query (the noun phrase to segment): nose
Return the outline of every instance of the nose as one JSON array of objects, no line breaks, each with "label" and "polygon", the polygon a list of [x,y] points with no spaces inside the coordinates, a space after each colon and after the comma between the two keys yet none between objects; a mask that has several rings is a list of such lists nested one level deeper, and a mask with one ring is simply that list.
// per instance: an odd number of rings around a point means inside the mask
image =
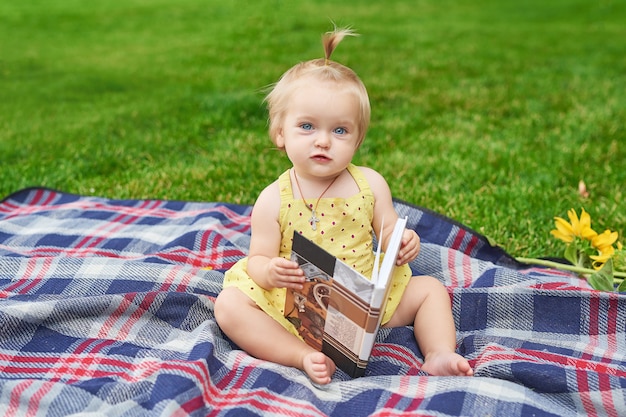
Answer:
[{"label": "nose", "polygon": [[315,146],[319,147],[320,148],[327,149],[330,145],[330,134],[326,132],[320,130],[316,136],[315,142]]}]

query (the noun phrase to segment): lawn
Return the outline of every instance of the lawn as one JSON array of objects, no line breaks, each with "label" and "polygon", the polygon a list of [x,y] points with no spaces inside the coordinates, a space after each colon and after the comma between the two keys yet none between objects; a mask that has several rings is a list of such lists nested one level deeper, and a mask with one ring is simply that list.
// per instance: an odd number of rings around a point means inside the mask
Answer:
[{"label": "lawn", "polygon": [[[483,233],[512,254],[520,256],[557,256],[561,248],[550,235],[554,216],[566,216],[567,209],[584,207],[592,216],[594,229],[626,232],[624,201],[626,148],[626,2],[569,0],[385,1],[317,1],[111,0],[101,1],[0,2],[0,196],[4,196],[23,187],[40,185],[70,192],[118,198],[156,198],[252,204],[260,190],[290,165],[284,155],[273,149],[267,135],[267,115],[262,102],[265,89],[295,62],[322,56],[320,33],[332,28],[331,20],[355,28],[362,36],[343,41],[333,57],[357,71],[369,89],[373,109],[372,126],[354,162],[371,166],[386,176],[395,197],[436,210]],[[585,181],[589,197],[579,195],[579,180]]]}]

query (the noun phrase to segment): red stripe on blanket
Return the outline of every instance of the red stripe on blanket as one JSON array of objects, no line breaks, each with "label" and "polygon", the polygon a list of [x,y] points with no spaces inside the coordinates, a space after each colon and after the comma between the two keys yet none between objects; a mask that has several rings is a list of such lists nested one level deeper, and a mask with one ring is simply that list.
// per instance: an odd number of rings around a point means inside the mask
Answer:
[{"label": "red stripe on blanket", "polygon": [[[18,205],[14,204],[7,200],[0,204],[0,213],[14,213],[19,209]],[[8,216],[5,218],[10,218],[14,216]]]},{"label": "red stripe on blanket", "polygon": [[39,413],[40,409],[41,401],[46,395],[52,391],[54,384],[49,382],[44,382],[36,392],[30,397],[28,405],[27,416],[35,416]]},{"label": "red stripe on blanket", "polygon": [[459,287],[459,280],[457,275],[455,259],[455,255],[458,251],[449,248],[446,252],[447,264],[447,268],[449,273],[450,279],[450,285],[453,289]]},{"label": "red stripe on blanket", "polygon": [[[473,250],[479,242],[478,236],[469,233],[465,230],[459,227],[455,236],[450,248],[460,251],[467,255],[471,255]],[[465,241],[469,236],[469,240],[464,244]]]},{"label": "red stripe on blanket", "polygon": [[592,417],[599,416],[594,404],[593,400],[590,394],[590,389],[587,372],[580,370],[576,370],[576,384],[579,388],[579,393],[581,402],[587,416]]},{"label": "red stripe on blanket", "polygon": [[7,415],[19,415],[19,409],[22,397],[24,393],[35,381],[31,381],[27,380],[17,384],[15,388],[11,392],[9,399],[8,409],[7,411]]},{"label": "red stripe on blanket", "polygon": [[458,250],[453,249],[449,249],[446,251],[447,265],[447,272],[449,273],[450,281],[450,287],[455,288],[467,288],[471,286],[473,282],[471,259]]},{"label": "red stripe on blanket", "polygon": [[[123,213],[118,216],[107,223],[96,229],[92,236],[87,236],[76,244],[73,249],[75,254],[79,255],[84,248],[90,248],[97,247],[102,242],[114,236],[127,225],[133,224],[136,220],[140,218],[140,215],[136,213],[130,215]],[[141,210],[147,208],[151,208],[150,206],[158,207],[159,203],[156,201],[151,201],[147,200],[142,202],[138,209]]]},{"label": "red stripe on blanket", "polygon": [[78,354],[89,353],[93,354],[101,352],[105,347],[109,346],[116,341],[112,339],[87,339],[78,345],[74,352],[74,353]]},{"label": "red stripe on blanket", "polygon": [[37,285],[42,283],[51,267],[53,259],[51,258],[47,258],[42,262],[38,259],[33,258],[28,260],[28,264],[21,279],[17,280],[15,283],[4,288],[0,296],[6,298],[16,293],[19,294],[27,294]]},{"label": "red stripe on blanket", "polygon": [[[616,293],[611,293],[591,291],[589,301],[589,310],[588,314],[589,320],[588,330],[589,340],[589,345],[593,347],[602,345],[604,350],[602,357],[600,361],[606,363],[612,360],[613,354],[617,352],[619,342],[617,338],[619,331],[617,326],[620,321],[618,314],[619,308],[619,295]],[[585,358],[591,360],[599,360],[592,356],[593,352],[589,353],[585,353]],[[605,341],[599,340],[606,337]]]},{"label": "red stripe on blanket", "polygon": [[[379,410],[372,415],[377,416],[400,415],[404,412],[409,412],[417,410],[422,402],[426,394],[427,380],[422,377],[417,377],[419,378],[417,382],[412,378],[406,376],[400,379],[397,391],[391,394],[389,399],[386,403],[383,410]],[[406,402],[406,398],[412,398],[412,401],[401,410],[396,408],[400,402]]]},{"label": "red stripe on blanket", "polygon": [[58,194],[49,190],[43,189],[38,189],[34,194],[29,204],[44,206],[49,204],[56,198]]},{"label": "red stripe on blanket", "polygon": [[371,356],[377,358],[386,359],[392,359],[403,364],[412,369],[415,369],[416,374],[419,370],[418,365],[419,363],[417,358],[407,347],[395,344],[387,343],[376,343],[372,351]]},{"label": "red stripe on blanket", "polygon": [[[128,321],[138,317],[136,310],[137,306],[133,302],[138,293],[130,293],[124,295],[119,304],[109,315],[98,332],[97,337],[103,339],[111,339],[124,340],[129,334],[125,332],[129,329],[124,324]],[[119,331],[114,331],[114,327],[120,327]],[[132,310],[130,314],[126,314],[128,310]],[[119,322],[123,323],[120,325],[117,323]]]},{"label": "red stripe on blanket", "polygon": [[[116,335],[116,339],[120,340],[124,340],[134,333],[132,331],[134,325],[140,324],[140,318],[148,311],[150,306],[155,300],[157,293],[153,292],[149,292],[144,295],[134,311],[127,317],[125,319],[121,326],[119,331]],[[140,295],[136,293],[134,294],[125,294],[123,298],[127,298],[130,303],[136,304],[136,298]]]},{"label": "red stripe on blanket", "polygon": [[612,393],[611,386],[611,382],[609,376],[605,374],[600,374],[598,378],[600,393],[602,400],[601,406],[606,410],[604,410],[610,417],[617,417],[621,414],[623,417],[623,410],[626,405],[622,403],[617,406],[621,408],[618,412]]},{"label": "red stripe on blanket", "polygon": [[462,229],[458,229],[456,235],[450,248],[457,250],[461,247],[462,242],[465,235],[465,231]]}]

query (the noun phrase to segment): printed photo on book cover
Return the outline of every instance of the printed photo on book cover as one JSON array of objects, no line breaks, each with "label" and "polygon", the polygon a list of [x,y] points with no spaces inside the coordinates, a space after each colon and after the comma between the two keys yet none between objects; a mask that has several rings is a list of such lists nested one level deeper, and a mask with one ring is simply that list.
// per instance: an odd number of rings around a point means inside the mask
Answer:
[{"label": "printed photo on book cover", "polygon": [[289,290],[292,296],[287,298],[287,303],[286,307],[287,311],[286,317],[296,328],[305,341],[316,349],[321,350],[325,324],[331,288],[328,282],[333,278],[314,265],[310,263],[300,256],[294,254],[293,260],[297,261],[305,273],[307,279],[301,290]]}]

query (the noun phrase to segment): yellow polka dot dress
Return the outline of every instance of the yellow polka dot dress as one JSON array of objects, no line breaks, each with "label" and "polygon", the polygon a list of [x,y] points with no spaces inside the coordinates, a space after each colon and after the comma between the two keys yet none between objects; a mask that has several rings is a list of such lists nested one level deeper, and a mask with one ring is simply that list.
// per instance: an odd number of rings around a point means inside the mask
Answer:
[{"label": "yellow polka dot dress", "polygon": [[[321,198],[317,206],[316,216],[319,220],[315,231],[309,222],[311,216],[311,209],[317,203],[317,199],[307,200],[308,208],[301,198],[294,199],[289,170],[283,173],[278,180],[281,196],[280,221],[282,238],[280,256],[289,259],[291,254],[292,239],[294,230],[316,243],[366,277],[371,277],[374,259],[372,232],[372,223],[374,204],[374,196],[367,181],[361,171],[352,164],[347,169],[358,185],[361,192],[348,198]],[[247,257],[238,262],[225,274],[224,287],[236,286],[253,300],[264,311],[295,335],[299,336],[296,329],[284,316],[286,289],[278,288],[268,291],[257,285],[247,274]],[[411,276],[411,271],[408,265],[395,268],[388,304],[384,313],[382,323],[389,321],[399,303],[400,299]]]}]

